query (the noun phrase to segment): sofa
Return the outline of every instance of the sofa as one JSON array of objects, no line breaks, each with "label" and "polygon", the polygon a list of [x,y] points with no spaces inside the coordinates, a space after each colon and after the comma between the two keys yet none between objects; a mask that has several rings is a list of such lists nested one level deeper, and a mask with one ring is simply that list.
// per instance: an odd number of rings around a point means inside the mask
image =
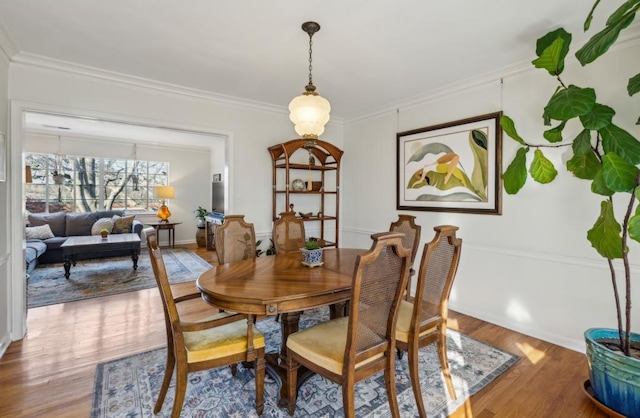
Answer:
[{"label": "sofa", "polygon": [[[132,215],[127,216],[123,211],[110,210],[85,213],[74,213],[62,212],[29,214],[26,236],[25,260],[28,274],[39,264],[56,263],[63,263],[63,253],[60,247],[69,236],[100,235],[100,230],[104,227],[111,233],[121,233],[134,232],[140,236],[144,225],[140,221],[136,221]],[[109,252],[88,254],[85,258],[81,254],[76,256],[77,260],[115,256],[124,256],[131,255],[130,249],[123,248],[121,252],[111,247]],[[113,243],[113,247],[117,247],[119,243]]]}]

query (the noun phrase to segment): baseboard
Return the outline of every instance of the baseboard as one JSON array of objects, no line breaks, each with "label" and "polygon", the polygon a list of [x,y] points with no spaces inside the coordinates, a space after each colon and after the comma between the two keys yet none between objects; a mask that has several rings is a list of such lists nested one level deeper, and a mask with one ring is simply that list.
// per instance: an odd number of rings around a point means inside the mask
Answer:
[{"label": "baseboard", "polygon": [[11,342],[11,341],[10,337],[8,333],[6,333],[0,337],[0,357],[1,359],[8,348],[8,347]]}]

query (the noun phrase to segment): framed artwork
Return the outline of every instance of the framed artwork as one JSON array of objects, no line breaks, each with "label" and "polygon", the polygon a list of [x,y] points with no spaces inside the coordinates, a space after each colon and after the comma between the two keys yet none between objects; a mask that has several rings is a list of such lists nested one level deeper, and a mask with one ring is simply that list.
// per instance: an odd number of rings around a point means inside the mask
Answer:
[{"label": "framed artwork", "polygon": [[7,160],[7,149],[6,138],[4,133],[0,132],[0,182],[6,182]]},{"label": "framed artwork", "polygon": [[489,114],[404,132],[397,133],[397,210],[410,210],[454,212],[501,215],[501,144],[502,132],[499,122],[503,112]]}]

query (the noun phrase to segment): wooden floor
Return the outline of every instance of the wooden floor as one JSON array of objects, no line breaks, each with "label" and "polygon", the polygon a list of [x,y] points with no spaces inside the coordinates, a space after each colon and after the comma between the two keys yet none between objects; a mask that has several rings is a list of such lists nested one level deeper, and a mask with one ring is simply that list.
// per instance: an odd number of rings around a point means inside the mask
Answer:
[{"label": "wooden floor", "polygon": [[[155,288],[130,293],[32,309],[28,313],[28,334],[24,340],[12,343],[0,362],[0,417],[88,417],[91,411],[95,368],[98,363],[163,346],[165,342],[163,315],[158,293]],[[519,362],[459,408],[451,417],[607,417],[596,409],[583,393],[581,387],[587,378],[585,355],[532,338],[468,316],[451,312],[450,327],[478,339],[521,356]],[[189,247],[208,261],[214,263],[215,253],[193,247]],[[187,283],[179,287],[191,287],[194,283]]]}]

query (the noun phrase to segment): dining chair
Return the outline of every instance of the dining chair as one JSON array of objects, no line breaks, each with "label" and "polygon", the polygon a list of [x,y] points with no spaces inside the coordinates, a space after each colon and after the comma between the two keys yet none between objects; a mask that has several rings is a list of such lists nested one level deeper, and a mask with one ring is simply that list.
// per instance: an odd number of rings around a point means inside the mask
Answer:
[{"label": "dining chair", "polygon": [[244,221],[244,215],[226,215],[222,224],[216,228],[215,235],[215,243],[216,253],[219,264],[224,264],[244,260],[256,258],[256,242],[254,226],[252,223],[248,223]]},{"label": "dining chair", "polygon": [[396,343],[398,350],[408,351],[408,361],[412,386],[420,417],[426,417],[420,386],[418,365],[419,349],[436,341],[438,354],[449,395],[452,399],[456,399],[447,356],[447,345],[446,338],[449,296],[459,263],[462,241],[456,237],[457,226],[444,225],[433,227],[436,232],[432,241],[425,244],[419,270],[415,297],[412,304],[405,300],[401,301],[396,329]]},{"label": "dining chair", "polygon": [[168,280],[167,273],[158,242],[156,230],[152,227],[144,229],[152,268],[160,293],[163,306],[167,339],[167,357],[165,374],[159,395],[154,408],[154,415],[161,410],[175,368],[176,374],[175,394],[171,417],[176,418],[180,416],[185,397],[188,382],[187,377],[189,373],[224,366],[233,366],[240,362],[252,362],[255,375],[256,397],[256,409],[258,416],[262,414],[264,402],[265,352],[265,339],[263,334],[255,327],[252,316],[223,312],[213,315],[207,314],[200,320],[189,322],[181,320],[178,305],[183,302],[200,297],[200,293],[193,293],[175,298]]},{"label": "dining chair", "polygon": [[391,223],[389,231],[394,232],[399,232],[404,234],[403,241],[404,246],[411,249],[411,261],[410,274],[407,283],[407,290],[405,294],[405,299],[410,300],[412,278],[415,274],[415,270],[413,266],[418,249],[421,235],[421,227],[415,223],[415,216],[400,214],[397,221]]},{"label": "dining chair", "polygon": [[355,408],[355,383],[382,370],[384,374],[388,400],[393,417],[399,417],[399,413],[395,382],[395,327],[399,303],[404,290],[409,270],[410,250],[402,246],[402,234],[386,232],[372,235],[373,242],[370,250],[357,256],[352,282],[348,316],[317,324],[289,336],[286,343],[287,351],[288,412],[292,416],[295,411],[297,391],[297,372],[300,365],[342,386],[344,417],[353,417]]},{"label": "dining chair", "polygon": [[277,254],[287,253],[297,251],[305,245],[305,228],[303,219],[296,218],[295,212],[288,211],[280,213],[280,217],[273,223],[273,238],[276,251]]}]

